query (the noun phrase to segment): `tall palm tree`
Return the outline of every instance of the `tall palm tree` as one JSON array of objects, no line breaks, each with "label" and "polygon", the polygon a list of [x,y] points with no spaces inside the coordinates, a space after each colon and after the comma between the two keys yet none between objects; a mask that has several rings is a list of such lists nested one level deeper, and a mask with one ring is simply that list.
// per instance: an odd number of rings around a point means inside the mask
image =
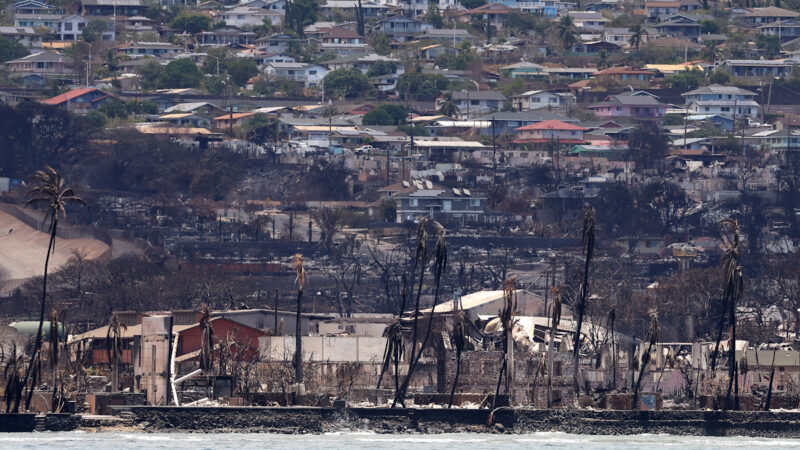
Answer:
[{"label": "tall palm tree", "polygon": [[631,26],[628,31],[631,33],[630,42],[629,40],[630,46],[634,48],[636,52],[638,52],[645,36],[648,34],[645,28],[640,24],[638,23]]},{"label": "tall palm tree", "polygon": [[303,260],[303,256],[298,253],[295,257],[294,267],[297,274],[296,282],[298,287],[297,291],[295,339],[296,342],[294,359],[295,371],[295,382],[298,386],[303,383],[302,351],[301,320],[301,309],[303,293],[305,282],[305,273]]},{"label": "tall palm tree", "polygon": [[641,355],[641,363],[639,369],[639,374],[634,388],[632,409],[636,410],[638,404],[642,378],[646,369],[646,367],[650,361],[651,353],[654,346],[656,346],[660,336],[660,327],[657,310],[654,309],[649,312],[651,319],[648,335],[649,342],[647,351]]},{"label": "tall palm tree", "polygon": [[123,336],[128,327],[120,321],[118,316],[115,312],[112,316],[108,327],[106,339],[108,360],[112,370],[112,392],[117,392],[119,388],[119,364],[123,350]]},{"label": "tall palm tree", "polygon": [[553,402],[552,389],[553,367],[553,358],[555,334],[561,319],[561,291],[560,287],[550,287],[553,294],[553,301],[551,305],[550,324],[550,335],[548,344],[547,355],[547,407],[551,409]]},{"label": "tall palm tree", "polygon": [[201,344],[200,367],[204,374],[209,374],[213,368],[213,330],[211,326],[211,316],[210,311],[207,305],[203,304],[200,309],[200,317],[199,324],[202,331]]},{"label": "tall palm tree", "polygon": [[577,39],[574,22],[572,16],[566,15],[559,20],[557,27],[558,36],[564,50],[567,51],[571,49],[573,45],[577,43]]},{"label": "tall palm tree", "polygon": [[458,106],[454,100],[451,92],[444,93],[442,101],[439,108],[439,113],[446,116],[451,117],[455,117],[458,113]]},{"label": "tall palm tree", "polygon": [[[504,302],[499,314],[499,318],[503,328],[502,337],[502,344],[503,358],[494,397],[492,401],[492,409],[494,409],[504,375],[506,379],[505,390],[507,396],[512,388],[512,381],[511,367],[513,355],[513,350],[512,331],[514,320],[513,316],[517,306],[516,289],[517,280],[515,276],[504,281],[503,292],[504,290]],[[511,355],[509,357],[509,351],[511,351]]]},{"label": "tall palm tree", "polygon": [[[65,181],[57,170],[49,166],[42,170],[36,171],[30,178],[34,185],[29,192],[28,205],[37,204],[44,204],[46,208],[46,220],[50,225],[50,237],[45,260],[38,330],[34,342],[32,361],[38,358],[42,343],[42,332],[46,307],[47,283],[47,276],[50,256],[54,252],[59,216],[66,216],[65,205],[71,203],[86,205],[86,201],[76,195],[73,189],[66,186]],[[30,408],[30,403],[32,398],[34,383],[28,386],[33,370],[34,364],[28,364],[22,386],[27,386],[28,391],[25,406],[26,410]],[[13,410],[18,411],[18,403]]]},{"label": "tall palm tree", "polygon": [[729,234],[723,235],[726,247],[721,259],[725,277],[723,299],[728,308],[730,327],[730,339],[728,365],[729,373],[729,379],[726,405],[730,407],[731,391],[735,385],[735,409],[739,410],[738,379],[738,369],[735,355],[736,347],[736,305],[743,292],[744,287],[742,267],[739,263],[741,253],[739,229],[737,221],[729,218],[722,222],[722,226]]},{"label": "tall palm tree", "polygon": [[573,377],[576,397],[579,393],[578,379],[579,353],[582,324],[586,307],[586,302],[588,293],[589,271],[591,261],[593,257],[595,238],[595,212],[593,207],[587,203],[584,207],[583,218],[583,228],[582,233],[583,248],[585,255],[585,260],[583,276],[583,281],[580,287],[580,297],[577,312],[578,315],[573,348],[574,358]]},{"label": "tall palm tree", "polygon": [[451,408],[453,404],[454,396],[459,380],[461,368],[461,358],[466,341],[467,333],[468,333],[467,328],[466,316],[464,312],[460,307],[460,299],[456,299],[457,305],[456,304],[457,312],[454,318],[455,320],[453,331],[452,339],[456,349],[456,371],[449,399],[448,408]]}]

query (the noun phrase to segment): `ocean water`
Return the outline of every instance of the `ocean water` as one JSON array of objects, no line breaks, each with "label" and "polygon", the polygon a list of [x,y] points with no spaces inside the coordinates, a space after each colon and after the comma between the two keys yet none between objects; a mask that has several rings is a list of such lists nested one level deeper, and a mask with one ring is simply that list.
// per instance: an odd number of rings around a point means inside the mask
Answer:
[{"label": "ocean water", "polygon": [[297,435],[228,433],[212,434],[170,433],[65,432],[61,433],[18,433],[0,434],[0,449],[69,449],[90,450],[111,449],[116,450],[139,449],[199,450],[208,449],[278,449],[282,450],[339,449],[423,449],[450,450],[514,448],[539,449],[654,449],[674,448],[679,449],[725,449],[734,448],[769,449],[800,448],[800,440],[739,437],[694,437],[663,435],[601,436],[577,435],[551,432],[522,435],[469,434],[414,435],[383,435],[368,433],[335,433],[319,435]]}]

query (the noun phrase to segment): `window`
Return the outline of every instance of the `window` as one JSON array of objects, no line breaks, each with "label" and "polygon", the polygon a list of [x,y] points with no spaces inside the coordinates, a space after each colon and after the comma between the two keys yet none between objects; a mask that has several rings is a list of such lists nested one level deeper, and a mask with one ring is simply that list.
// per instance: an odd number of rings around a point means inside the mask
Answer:
[{"label": "window", "polygon": [[532,97],[531,100],[531,102],[536,103],[540,103],[541,101],[541,99],[537,97]]},{"label": "window", "polygon": [[480,199],[470,199],[470,206],[473,207],[480,207],[481,202]]},{"label": "window", "polygon": [[417,207],[418,205],[418,199],[414,198],[410,199],[409,200],[409,206],[412,207]]},{"label": "window", "polygon": [[452,201],[450,200],[444,200],[443,203],[443,210],[446,211],[451,211],[452,209]]},{"label": "window", "polygon": [[70,22],[66,22],[65,24],[64,22],[64,27],[65,31],[72,31],[73,27],[71,26],[74,25]]},{"label": "window", "polygon": [[309,73],[311,75],[316,75],[317,73],[317,71],[315,70],[310,70]]}]

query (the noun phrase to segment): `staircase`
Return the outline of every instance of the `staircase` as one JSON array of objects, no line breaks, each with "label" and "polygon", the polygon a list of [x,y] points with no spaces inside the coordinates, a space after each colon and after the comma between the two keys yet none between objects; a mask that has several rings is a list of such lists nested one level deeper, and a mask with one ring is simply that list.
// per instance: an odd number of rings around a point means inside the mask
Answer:
[{"label": "staircase", "polygon": [[34,431],[39,432],[43,432],[47,431],[46,422],[46,416],[42,414],[35,416],[34,421]]}]

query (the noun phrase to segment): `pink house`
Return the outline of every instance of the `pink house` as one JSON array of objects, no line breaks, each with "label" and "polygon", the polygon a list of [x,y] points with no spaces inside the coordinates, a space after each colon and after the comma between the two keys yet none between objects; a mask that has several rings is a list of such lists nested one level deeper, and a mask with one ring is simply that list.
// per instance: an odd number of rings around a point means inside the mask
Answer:
[{"label": "pink house", "polygon": [[516,128],[518,132],[518,138],[512,141],[517,144],[529,144],[540,145],[552,142],[557,142],[561,144],[581,144],[585,142],[583,133],[589,129],[557,120],[547,120],[545,121]]},{"label": "pink house", "polygon": [[606,98],[603,102],[589,106],[589,110],[590,108],[598,118],[627,118],[633,120],[645,120],[660,121],[666,113],[667,106],[651,95],[643,92],[634,93],[611,95]]}]

